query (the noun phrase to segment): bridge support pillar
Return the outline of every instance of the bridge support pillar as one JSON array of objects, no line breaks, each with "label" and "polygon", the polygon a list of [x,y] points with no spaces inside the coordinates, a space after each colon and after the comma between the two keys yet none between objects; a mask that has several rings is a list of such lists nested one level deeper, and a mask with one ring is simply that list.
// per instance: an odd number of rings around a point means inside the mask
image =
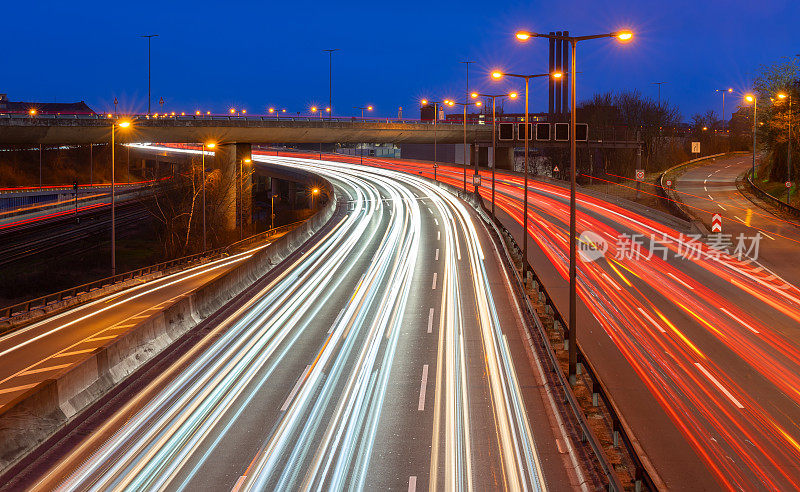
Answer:
[{"label": "bridge support pillar", "polygon": [[[214,223],[219,224],[222,232],[233,232],[242,224],[244,230],[250,226],[252,211],[252,159],[251,144],[247,143],[219,144],[215,150],[215,167],[219,172],[215,200],[209,205],[212,214],[215,218]],[[209,186],[214,182],[209,181]]]},{"label": "bridge support pillar", "polygon": [[496,161],[495,165],[497,169],[514,170],[514,147],[498,147],[496,151]]}]

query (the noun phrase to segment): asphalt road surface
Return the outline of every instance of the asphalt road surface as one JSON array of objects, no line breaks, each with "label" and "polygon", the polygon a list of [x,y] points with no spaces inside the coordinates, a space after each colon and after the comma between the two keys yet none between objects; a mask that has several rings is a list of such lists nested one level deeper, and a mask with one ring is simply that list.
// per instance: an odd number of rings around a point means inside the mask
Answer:
[{"label": "asphalt road surface", "polygon": [[752,155],[735,155],[730,157],[718,158],[702,166],[690,168],[676,180],[676,188],[680,199],[710,227],[712,215],[719,214],[722,218],[722,233],[736,238],[740,234],[751,237],[759,233],[762,237],[759,247],[759,261],[785,278],[792,279],[800,279],[800,264],[797,260],[800,249],[800,220],[776,216],[770,212],[768,208],[760,207],[761,201],[754,197],[755,203],[738,191],[736,184],[737,178],[752,167]]},{"label": "asphalt road surface", "polygon": [[213,328],[206,343],[198,345],[167,370],[31,484],[40,489],[119,488],[189,490],[229,490],[321,488],[488,490],[503,489],[566,490],[593,483],[576,468],[577,457],[568,437],[556,431],[539,377],[524,351],[517,306],[509,290],[506,274],[483,226],[468,206],[423,180],[400,173],[329,163],[255,156],[255,160],[268,160],[315,171],[328,177],[346,198],[323,238],[306,246],[261,290]]},{"label": "asphalt road surface", "polygon": [[54,372],[79,361],[87,354],[127,331],[137,323],[163,309],[239,264],[265,245],[248,251],[196,266],[101,298],[55,315],[0,337],[0,407],[43,380],[48,379]]},{"label": "asphalt road surface", "polygon": [[[579,263],[578,341],[600,375],[653,466],[654,478],[670,490],[763,489],[797,489],[800,485],[800,432],[796,416],[800,414],[800,296],[795,277],[782,277],[745,254],[737,255],[735,243],[725,253],[670,227],[640,208],[618,206],[593,194],[578,193],[578,231],[595,233],[580,242],[585,246],[591,241],[605,253]],[[568,314],[568,190],[558,183],[531,181],[529,187],[529,262],[551,292],[561,313]],[[522,178],[516,174],[498,172],[496,204],[499,217],[522,244]],[[433,177],[431,165],[411,162],[371,159],[370,164]],[[462,168],[440,165],[437,178],[460,187],[463,179]],[[482,169],[481,196],[491,200],[491,173]]]}]

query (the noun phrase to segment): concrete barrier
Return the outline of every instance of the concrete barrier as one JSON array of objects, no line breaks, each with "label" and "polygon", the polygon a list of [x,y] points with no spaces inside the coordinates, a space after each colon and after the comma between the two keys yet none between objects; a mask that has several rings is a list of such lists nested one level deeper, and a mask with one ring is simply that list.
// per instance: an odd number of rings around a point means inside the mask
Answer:
[{"label": "concrete barrier", "polygon": [[65,426],[79,413],[97,400],[164,349],[197,325],[274,268],[323,227],[333,216],[338,205],[332,184],[321,178],[316,179],[329,200],[319,212],[303,224],[280,238],[237,267],[168,307],[135,325],[123,334],[92,352],[78,362],[57,372],[50,378],[29,389],[0,409],[0,475],[39,445]]}]

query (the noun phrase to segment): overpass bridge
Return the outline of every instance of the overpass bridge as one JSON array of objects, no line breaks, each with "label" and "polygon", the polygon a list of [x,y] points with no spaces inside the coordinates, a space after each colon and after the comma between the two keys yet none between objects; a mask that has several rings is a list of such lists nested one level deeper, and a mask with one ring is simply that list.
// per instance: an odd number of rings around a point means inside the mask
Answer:
[{"label": "overpass bridge", "polygon": [[[121,143],[146,143],[150,142],[193,143],[212,141],[218,144],[231,143],[271,144],[276,143],[427,143],[462,143],[464,138],[463,123],[441,121],[435,125],[429,122],[416,120],[296,117],[189,115],[151,117],[139,115],[125,117],[132,122],[131,128],[117,132],[115,139]],[[106,115],[30,115],[7,114],[0,116],[0,145],[13,144],[34,144],[55,145],[99,143],[109,141],[113,117]],[[467,123],[467,142],[492,142],[492,131],[490,125]]]}]

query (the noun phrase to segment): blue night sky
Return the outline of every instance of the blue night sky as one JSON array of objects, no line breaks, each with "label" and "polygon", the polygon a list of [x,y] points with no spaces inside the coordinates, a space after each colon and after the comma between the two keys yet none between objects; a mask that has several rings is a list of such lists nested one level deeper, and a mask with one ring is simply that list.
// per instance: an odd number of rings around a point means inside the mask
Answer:
[{"label": "blue night sky", "polygon": [[[109,110],[116,95],[123,110],[147,111],[147,45],[141,34],[160,34],[153,41],[153,105],[163,96],[168,111],[210,110],[221,114],[232,106],[263,114],[268,106],[287,108],[288,114],[305,113],[311,104],[328,104],[328,55],[320,50],[338,47],[334,55],[333,98],[336,114],[357,115],[352,106],[375,105],[375,116],[396,116],[398,106],[404,107],[404,117],[417,118],[419,98],[464,98],[465,72],[461,59],[477,61],[470,68],[470,88],[487,91],[521,89],[518,83],[489,81],[488,72],[497,67],[518,73],[539,73],[547,71],[547,41],[539,38],[524,45],[513,40],[517,28],[542,31],[568,29],[574,35],[596,34],[630,27],[636,34],[633,42],[624,46],[612,40],[588,41],[578,47],[578,100],[597,92],[618,88],[637,89],[655,98],[658,89],[652,82],[664,82],[662,97],[678,105],[685,121],[694,113],[713,109],[720,113],[720,98],[713,89],[727,87],[745,91],[758,66],[800,53],[800,0],[726,1],[613,1],[591,0],[557,1],[335,2],[209,2],[197,0],[151,2],[34,1],[5,3],[2,37],[4,74],[0,80],[0,92],[8,93],[11,100],[60,101],[84,100],[97,110]],[[532,85],[532,111],[546,110],[546,86],[540,80]],[[512,103],[505,109],[519,111],[522,103]]]}]

